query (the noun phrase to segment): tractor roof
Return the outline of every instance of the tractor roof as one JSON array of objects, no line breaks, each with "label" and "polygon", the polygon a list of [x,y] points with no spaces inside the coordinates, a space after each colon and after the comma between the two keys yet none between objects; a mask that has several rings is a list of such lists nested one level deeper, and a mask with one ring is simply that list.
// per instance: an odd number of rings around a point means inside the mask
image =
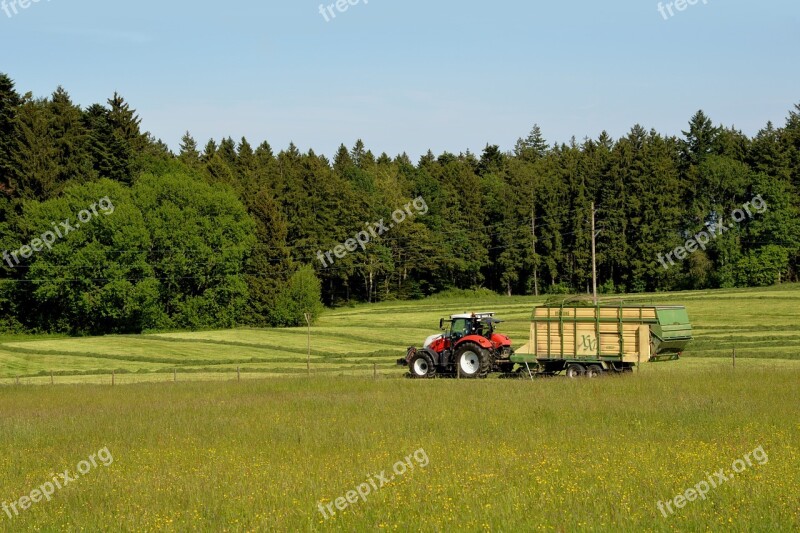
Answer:
[{"label": "tractor roof", "polygon": [[468,319],[472,318],[487,319],[492,317],[496,314],[493,312],[485,312],[483,313],[465,313],[461,314],[451,315],[450,319]]}]

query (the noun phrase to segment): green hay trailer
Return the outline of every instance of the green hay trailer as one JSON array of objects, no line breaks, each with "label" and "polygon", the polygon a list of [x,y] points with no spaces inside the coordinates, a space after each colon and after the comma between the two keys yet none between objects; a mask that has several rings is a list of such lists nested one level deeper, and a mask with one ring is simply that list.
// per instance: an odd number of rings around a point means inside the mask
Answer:
[{"label": "green hay trailer", "polygon": [[595,377],[607,372],[629,372],[639,363],[678,359],[692,338],[692,329],[685,306],[639,305],[576,303],[565,302],[540,306],[534,309],[530,330],[530,342],[515,351],[511,358],[526,374],[555,375],[565,370],[567,377]]}]

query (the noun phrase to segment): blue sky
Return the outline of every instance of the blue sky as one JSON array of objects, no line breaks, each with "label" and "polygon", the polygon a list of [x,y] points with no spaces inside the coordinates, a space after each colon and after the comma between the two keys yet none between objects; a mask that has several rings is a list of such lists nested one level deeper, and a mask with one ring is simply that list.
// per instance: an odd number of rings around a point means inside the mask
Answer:
[{"label": "blue sky", "polygon": [[9,17],[0,8],[0,70],[15,79],[18,90],[45,97],[61,84],[81,106],[104,101],[117,90],[138,110],[146,129],[175,149],[187,128],[202,146],[209,138],[246,136],[253,145],[267,139],[276,151],[292,141],[301,149],[331,155],[340,143],[350,146],[360,137],[376,153],[408,152],[414,159],[426,151],[479,152],[489,142],[507,150],[537,122],[550,143],[597,136],[604,129],[617,139],[637,123],[667,134],[679,134],[695,111],[703,108],[715,122],[735,126],[752,136],[770,120],[782,125],[790,109],[800,101],[800,69],[796,68],[800,39],[800,1],[776,0],[759,3],[748,0],[701,0],[665,20],[653,0],[542,2],[501,0],[483,1],[362,0],[327,22],[319,12],[320,0],[211,2],[186,0],[121,2],[93,0],[39,0]]}]

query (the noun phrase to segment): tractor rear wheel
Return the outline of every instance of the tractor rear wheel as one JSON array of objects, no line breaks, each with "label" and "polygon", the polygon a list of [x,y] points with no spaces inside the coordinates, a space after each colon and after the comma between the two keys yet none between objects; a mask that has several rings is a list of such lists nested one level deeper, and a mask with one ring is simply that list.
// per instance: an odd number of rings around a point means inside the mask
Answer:
[{"label": "tractor rear wheel", "polygon": [[412,378],[421,379],[431,378],[435,377],[436,372],[436,368],[429,354],[423,351],[417,351],[410,359],[409,364],[410,374]]},{"label": "tractor rear wheel", "polygon": [[586,369],[582,365],[575,363],[568,365],[566,372],[566,376],[572,379],[584,376],[586,373]]},{"label": "tractor rear wheel", "polygon": [[456,348],[455,356],[455,360],[459,377],[468,379],[475,378],[485,378],[488,374],[490,370],[491,364],[489,353],[487,350],[474,343],[468,342]]}]

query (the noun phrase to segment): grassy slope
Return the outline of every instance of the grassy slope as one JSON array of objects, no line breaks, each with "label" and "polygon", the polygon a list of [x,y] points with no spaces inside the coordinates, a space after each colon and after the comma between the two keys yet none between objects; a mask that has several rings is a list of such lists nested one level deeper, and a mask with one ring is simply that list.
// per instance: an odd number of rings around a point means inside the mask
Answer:
[{"label": "grassy slope", "polygon": [[[235,374],[237,366],[245,373],[267,375],[304,373],[306,369],[307,340],[305,328],[275,330],[237,330],[91,338],[0,338],[0,378],[32,377],[55,372],[61,381],[85,381],[87,376],[99,376],[95,382],[106,382],[111,371],[138,374],[124,377],[122,381],[166,379],[175,367],[187,379],[206,379],[220,373]],[[543,298],[497,296],[478,299],[431,299],[419,302],[392,302],[327,311],[312,331],[312,363],[314,371],[353,374],[369,374],[376,363],[382,373],[398,374],[392,364],[410,344],[418,344],[435,330],[440,316],[467,310],[492,310],[507,321],[501,326],[519,346],[526,342],[531,308]],[[690,357],[729,357],[734,346],[739,357],[800,359],[800,334],[796,327],[796,310],[800,305],[800,285],[786,285],[769,289],[690,292],[639,297],[630,300],[651,303],[678,303],[687,305],[696,333],[696,340],[686,354]],[[83,376],[72,380],[61,376]],[[44,380],[26,379],[30,384]]]}]

